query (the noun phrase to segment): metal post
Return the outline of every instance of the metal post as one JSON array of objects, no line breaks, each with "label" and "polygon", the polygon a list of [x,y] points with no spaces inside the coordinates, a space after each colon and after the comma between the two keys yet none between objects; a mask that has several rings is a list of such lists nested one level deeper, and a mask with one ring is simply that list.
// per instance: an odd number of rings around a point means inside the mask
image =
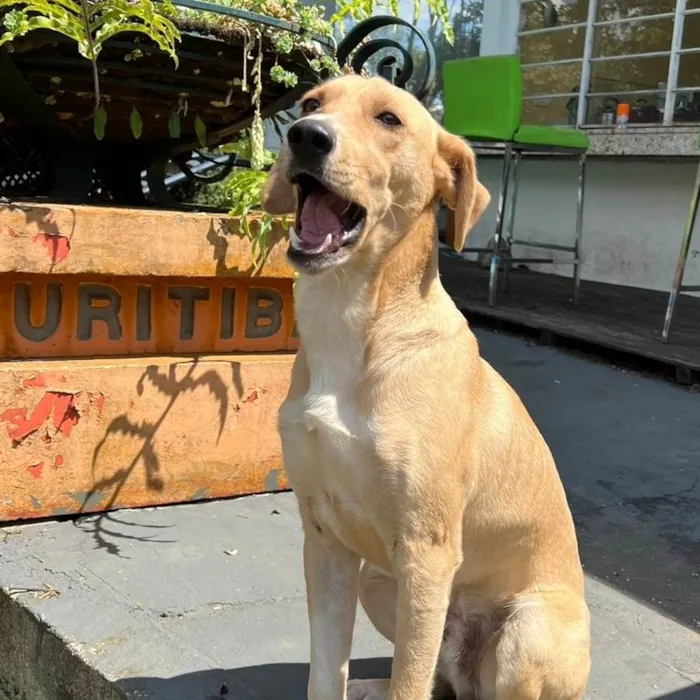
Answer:
[{"label": "metal post", "polygon": [[595,24],[597,12],[597,0],[589,0],[586,24],[586,32],[584,42],[584,49],[582,60],[576,123],[577,128],[587,122],[586,116],[588,95],[589,90],[591,67],[591,60],[593,57],[593,53],[595,33]]},{"label": "metal post", "polygon": [[498,204],[496,226],[493,244],[493,249],[490,266],[488,298],[488,305],[491,307],[495,306],[498,280],[498,274],[500,263],[500,250],[504,221],[504,216],[506,207],[511,163],[513,151],[513,146],[510,142],[505,145],[504,160],[502,174],[502,180]]},{"label": "metal post", "polygon": [[581,275],[582,257],[582,247],[583,219],[585,199],[586,157],[586,152],[580,155],[579,164],[579,171],[577,195],[576,233],[574,251],[575,258],[574,267],[574,286],[573,301],[576,305],[579,300]]},{"label": "metal post", "polygon": [[662,338],[664,342],[668,341],[673,316],[679,293],[680,293],[692,235],[696,219],[700,197],[700,162],[699,162],[689,210],[672,288],[670,292],[664,323]]},{"label": "metal post", "polygon": [[504,249],[504,287],[508,290],[512,253],[512,244],[519,180],[519,167],[521,160],[521,153],[515,149],[513,156],[513,164],[511,178],[512,187],[508,211],[508,216],[505,231],[504,241],[502,241],[501,248]]},{"label": "metal post", "polygon": [[669,66],[664,103],[663,125],[672,125],[675,108],[675,102],[677,87],[680,58],[680,52],[682,45],[686,5],[686,0],[676,0],[674,21],[671,45],[671,52],[669,60]]}]

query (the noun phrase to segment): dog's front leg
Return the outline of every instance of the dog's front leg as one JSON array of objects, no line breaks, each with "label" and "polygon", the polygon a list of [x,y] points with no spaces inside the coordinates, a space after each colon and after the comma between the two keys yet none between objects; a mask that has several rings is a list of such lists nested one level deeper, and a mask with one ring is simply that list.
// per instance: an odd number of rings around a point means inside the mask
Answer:
[{"label": "dog's front leg", "polygon": [[389,694],[389,700],[426,700],[430,698],[439,651],[442,642],[445,622],[455,572],[459,562],[459,556],[454,549],[430,542],[411,542],[397,547],[396,566],[398,588],[395,650]]},{"label": "dog's front leg", "polygon": [[331,536],[318,531],[313,523],[305,528],[304,553],[304,563],[310,624],[311,651],[308,700],[345,700],[349,661],[358,595],[358,583],[360,559]]}]

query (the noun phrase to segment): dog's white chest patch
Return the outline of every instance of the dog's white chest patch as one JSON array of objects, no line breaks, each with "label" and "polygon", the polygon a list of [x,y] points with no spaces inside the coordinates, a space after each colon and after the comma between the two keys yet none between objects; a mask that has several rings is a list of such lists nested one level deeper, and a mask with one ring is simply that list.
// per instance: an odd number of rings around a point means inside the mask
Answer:
[{"label": "dog's white chest patch", "polygon": [[303,400],[303,421],[308,431],[318,431],[320,438],[329,440],[336,449],[346,449],[349,442],[359,440],[365,432],[357,407],[356,391],[362,375],[364,352],[364,334],[366,322],[366,306],[362,282],[341,276],[300,281],[298,293],[299,324],[310,376],[309,388]]}]

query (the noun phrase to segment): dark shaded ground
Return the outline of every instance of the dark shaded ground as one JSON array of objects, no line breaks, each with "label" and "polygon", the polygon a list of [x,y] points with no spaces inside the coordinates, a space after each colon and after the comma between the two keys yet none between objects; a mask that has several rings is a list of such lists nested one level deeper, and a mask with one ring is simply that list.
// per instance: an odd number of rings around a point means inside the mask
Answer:
[{"label": "dark shaded ground", "polygon": [[672,384],[607,367],[509,336],[481,331],[482,352],[521,395],[549,443],[563,478],[577,526],[585,569],[610,584],[661,609],[693,629],[700,629],[700,396]]}]

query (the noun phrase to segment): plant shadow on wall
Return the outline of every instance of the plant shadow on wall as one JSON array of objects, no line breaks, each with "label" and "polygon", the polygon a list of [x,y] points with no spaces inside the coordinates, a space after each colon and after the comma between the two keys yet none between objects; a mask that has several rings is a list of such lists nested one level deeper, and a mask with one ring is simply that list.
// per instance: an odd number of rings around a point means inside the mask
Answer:
[{"label": "plant shadow on wall", "polygon": [[[114,418],[107,428],[104,436],[94,449],[92,466],[93,474],[93,486],[85,496],[81,509],[82,514],[98,508],[104,512],[78,519],[75,523],[80,529],[90,532],[98,549],[104,549],[110,554],[124,557],[117,541],[122,540],[142,541],[165,544],[165,540],[155,539],[157,535],[143,537],[126,534],[121,526],[132,525],[109,511],[119,507],[119,497],[126,484],[140,465],[143,469],[146,488],[152,492],[161,492],[165,488],[160,460],[156,448],[156,439],[166,420],[177,403],[200,388],[207,389],[217,402],[219,418],[217,440],[221,437],[228,416],[229,396],[226,384],[215,370],[209,370],[196,377],[199,365],[196,357],[187,361],[188,368],[184,376],[178,380],[177,368],[186,366],[184,357],[183,364],[172,364],[166,373],[154,365],[149,366],[139,378],[136,388],[139,396],[143,396],[147,385],[168,398],[167,403],[155,420],[133,420],[126,412]],[[142,442],[130,462],[109,476],[97,480],[96,473],[98,461],[110,438],[115,436],[130,437]],[[239,399],[244,394],[239,362],[232,362],[231,367],[233,384]],[[161,530],[162,526],[148,526]]]}]

